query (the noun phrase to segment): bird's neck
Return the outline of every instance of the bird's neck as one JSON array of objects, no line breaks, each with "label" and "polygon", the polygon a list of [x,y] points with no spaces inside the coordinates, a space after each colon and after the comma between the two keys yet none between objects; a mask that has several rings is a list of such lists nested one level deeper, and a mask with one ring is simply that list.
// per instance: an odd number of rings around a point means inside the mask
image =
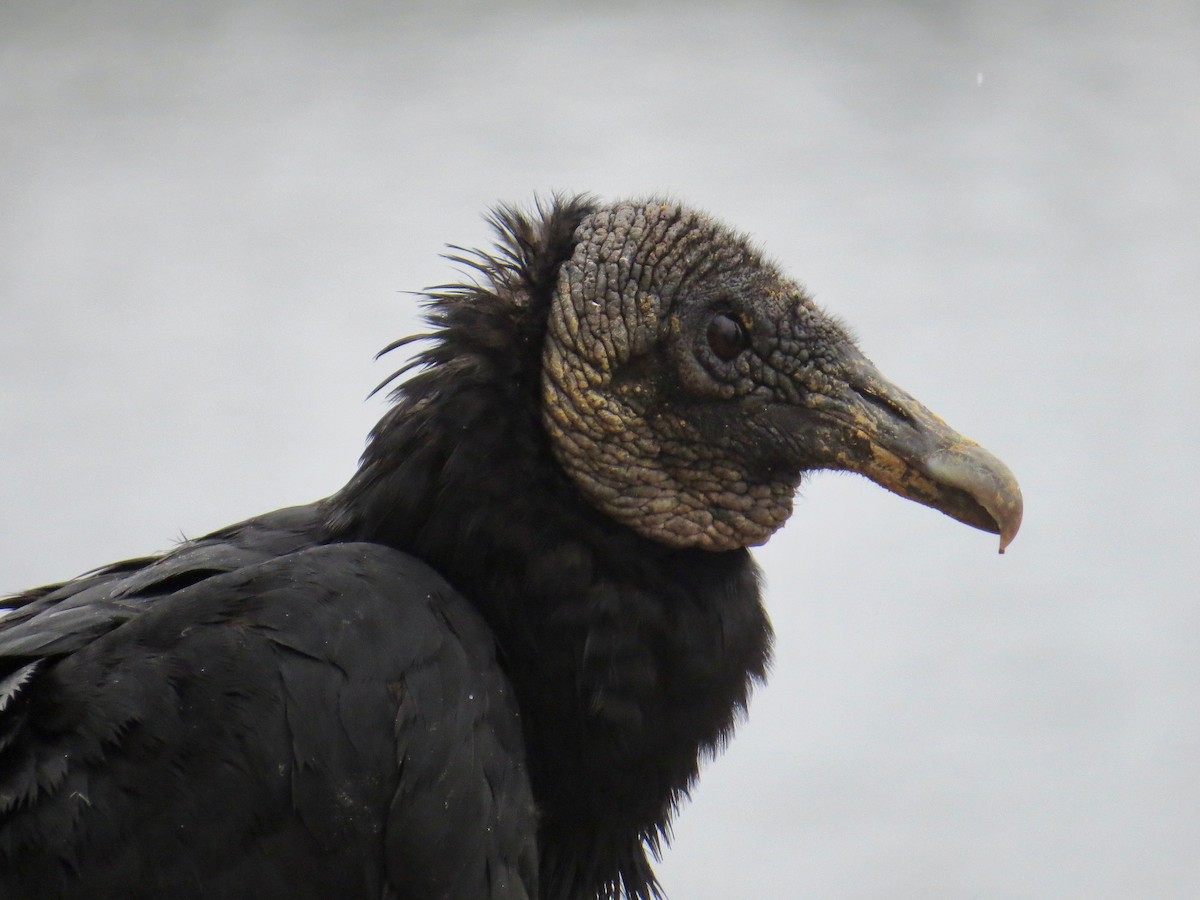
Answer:
[{"label": "bird's neck", "polygon": [[655,849],[674,808],[697,773],[698,758],[726,738],[755,681],[764,677],[771,632],[760,602],[755,567],[746,550],[719,553],[673,550],[637,535],[591,508],[554,460],[530,392],[506,378],[466,378],[461,370],[452,379],[431,371],[420,378],[375,430],[358,474],[330,503],[332,525],[339,539],[367,540],[395,546],[428,562],[477,607],[496,635],[501,662],[516,691],[525,727],[530,777],[543,822],[539,839],[544,897],[588,895],[623,881],[630,897],[650,896],[653,879],[644,850]]}]

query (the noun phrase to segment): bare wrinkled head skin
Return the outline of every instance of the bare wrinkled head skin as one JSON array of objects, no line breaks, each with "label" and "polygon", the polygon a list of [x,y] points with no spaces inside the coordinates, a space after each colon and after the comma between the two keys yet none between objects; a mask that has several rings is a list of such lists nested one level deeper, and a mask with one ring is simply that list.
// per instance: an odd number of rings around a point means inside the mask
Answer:
[{"label": "bare wrinkled head skin", "polygon": [[881,377],[837,322],[819,310],[805,292],[737,235],[703,214],[666,202],[623,202],[595,211],[580,223],[574,255],[561,266],[549,318],[543,363],[544,420],[560,462],[594,505],[641,534],[674,547],[725,550],[761,544],[789,518],[795,491],[806,469],[835,468],[858,471],[899,494],[1002,536],[1002,549],[1017,531],[1021,505],[1016,481],[1000,461],[956,433],[916,401]]},{"label": "bare wrinkled head skin", "polygon": [[[739,314],[742,297],[771,308],[777,317],[787,305],[805,305],[804,297],[742,241],[702,215],[665,204],[623,204],[594,213],[579,226],[577,251],[560,271],[558,294],[550,315],[544,370],[547,423],[561,462],[593,502],[615,518],[660,541],[678,546],[726,549],[763,543],[790,516],[798,472],[748,472],[750,423],[723,416],[717,424],[705,415],[704,405],[748,395],[765,382],[761,358],[749,354],[729,365],[707,347],[704,318],[720,310]],[[705,438],[713,423],[725,431],[715,443]]]}]

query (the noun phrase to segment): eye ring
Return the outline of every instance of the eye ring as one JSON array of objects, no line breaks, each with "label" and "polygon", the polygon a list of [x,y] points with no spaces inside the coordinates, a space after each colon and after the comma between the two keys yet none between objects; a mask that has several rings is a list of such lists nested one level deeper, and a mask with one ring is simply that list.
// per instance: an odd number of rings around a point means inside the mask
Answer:
[{"label": "eye ring", "polygon": [[750,346],[750,339],[748,331],[740,319],[732,314],[722,312],[716,315],[709,321],[706,334],[709,347],[717,358],[726,362],[732,361]]}]

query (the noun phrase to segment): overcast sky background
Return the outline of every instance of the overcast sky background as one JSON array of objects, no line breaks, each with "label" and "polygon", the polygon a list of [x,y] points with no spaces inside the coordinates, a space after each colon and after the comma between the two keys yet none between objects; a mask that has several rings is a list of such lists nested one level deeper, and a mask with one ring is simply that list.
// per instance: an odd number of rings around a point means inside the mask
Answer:
[{"label": "overcast sky background", "polygon": [[850,476],[818,475],[804,488],[792,523],[759,553],[778,639],[774,673],[728,751],[706,770],[659,871],[672,898],[1193,898],[1200,895],[1200,151],[1200,7],[1195,2],[663,4],[372,4],[3,2],[0,23],[0,592],[55,580],[265,511],[330,494],[348,477],[382,402],[362,398],[398,361],[372,362],[374,350],[417,327],[413,290],[454,277],[441,245],[486,243],[483,209],[557,188],[617,196],[667,191],[745,230],[857,332],[883,372],[1011,465],[1026,491],[1026,525],[1004,558],[993,539]]}]

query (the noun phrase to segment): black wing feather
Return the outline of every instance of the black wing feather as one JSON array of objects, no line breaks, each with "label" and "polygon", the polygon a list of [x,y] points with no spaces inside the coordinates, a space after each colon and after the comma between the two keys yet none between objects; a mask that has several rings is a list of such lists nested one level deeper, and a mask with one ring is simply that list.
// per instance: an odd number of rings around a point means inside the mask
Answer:
[{"label": "black wing feather", "polygon": [[[263,555],[238,547],[240,529],[184,546],[175,558],[98,575],[35,598],[33,614],[0,630],[0,752],[0,896],[328,897],[349,896],[523,898],[536,895],[533,813],[515,704],[497,664],[491,636],[474,611],[431,568],[397,551],[369,543],[316,546],[240,566],[235,563]],[[428,831],[430,821],[454,822],[455,828]],[[493,871],[498,860],[512,871]]]}]

